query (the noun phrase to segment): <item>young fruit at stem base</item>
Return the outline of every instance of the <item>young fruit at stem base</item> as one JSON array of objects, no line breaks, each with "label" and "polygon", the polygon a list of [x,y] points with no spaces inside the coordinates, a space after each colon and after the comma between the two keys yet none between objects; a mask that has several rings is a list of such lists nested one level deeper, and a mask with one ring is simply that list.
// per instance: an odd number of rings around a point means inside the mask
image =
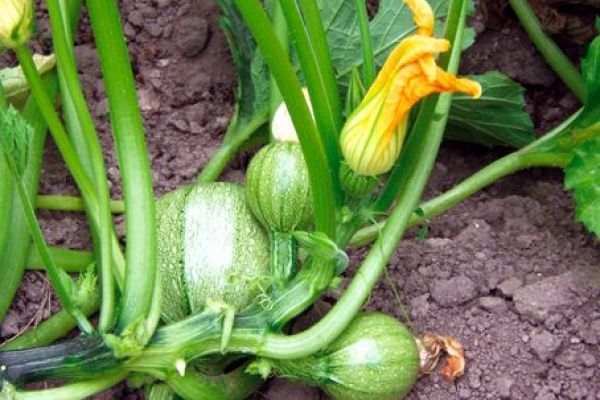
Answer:
[{"label": "young fruit at stem base", "polygon": [[276,283],[282,287],[294,274],[296,259],[296,246],[291,234],[296,230],[306,229],[312,223],[313,215],[313,204],[308,173],[308,169],[299,143],[273,143],[266,146],[258,152],[252,160],[247,170],[246,191],[248,203],[254,214],[270,232],[271,248],[271,273]]},{"label": "young fruit at stem base", "polygon": [[158,262],[161,273],[164,300],[162,314],[164,322],[175,322],[204,309],[208,302],[219,301],[238,309],[248,305],[262,294],[267,284],[261,285],[262,280],[268,278],[269,258],[269,241],[263,229],[253,216],[246,202],[243,188],[233,183],[206,183],[181,188],[165,195],[157,201],[158,245]]},{"label": "young fruit at stem base", "polygon": [[405,396],[413,386],[419,374],[419,353],[415,340],[409,331],[395,318],[379,313],[364,313],[358,315],[338,338],[322,352],[300,360],[271,360],[271,365],[278,375],[295,379],[307,384],[320,387],[336,400],[397,400]]},{"label": "young fruit at stem base", "polygon": [[246,188],[248,203],[254,214],[268,229],[288,233],[300,229],[305,229],[310,225],[313,215],[313,205],[307,166],[299,144],[291,143],[274,143],[264,147],[255,155],[247,169]]}]

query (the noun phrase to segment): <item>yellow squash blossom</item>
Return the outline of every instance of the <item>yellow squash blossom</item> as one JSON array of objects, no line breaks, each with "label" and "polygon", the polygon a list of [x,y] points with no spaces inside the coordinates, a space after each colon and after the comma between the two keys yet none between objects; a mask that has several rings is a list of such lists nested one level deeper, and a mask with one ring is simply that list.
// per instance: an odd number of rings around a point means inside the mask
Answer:
[{"label": "yellow squash blossom", "polygon": [[32,0],[0,0],[0,48],[13,48],[24,43],[29,39],[33,14],[33,7]]},{"label": "yellow squash blossom", "polygon": [[357,108],[349,118],[341,133],[341,146],[344,157],[350,168],[360,175],[378,175],[388,172],[397,160],[405,137],[410,109],[422,98],[436,92],[463,92],[478,98],[481,94],[481,86],[476,82],[458,77],[443,70],[436,65],[434,57],[437,53],[448,51],[451,45],[446,39],[433,38],[434,16],[430,6],[425,0],[404,0],[413,13],[413,18],[417,27],[416,34],[401,41],[389,56],[376,79]]}]

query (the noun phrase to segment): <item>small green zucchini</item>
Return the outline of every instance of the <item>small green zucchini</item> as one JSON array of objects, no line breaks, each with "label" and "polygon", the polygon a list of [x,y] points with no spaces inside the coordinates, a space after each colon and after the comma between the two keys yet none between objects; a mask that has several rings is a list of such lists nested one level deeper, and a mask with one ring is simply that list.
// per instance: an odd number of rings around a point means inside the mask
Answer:
[{"label": "small green zucchini", "polygon": [[300,360],[272,360],[274,371],[279,375],[292,378],[307,384],[320,387],[336,400],[397,400],[403,398],[413,386],[418,376],[420,361],[418,347],[411,333],[395,318],[379,313],[362,313],[356,317],[338,339],[321,352]]},{"label": "small green zucchini", "polygon": [[313,205],[307,166],[302,153],[301,146],[297,143],[271,143],[261,149],[251,161],[247,171],[246,188],[248,203],[254,214],[270,232],[271,252],[271,273],[276,283],[280,286],[284,286],[294,273],[296,260],[296,245],[292,236],[293,231],[306,229],[312,224],[313,214]]}]

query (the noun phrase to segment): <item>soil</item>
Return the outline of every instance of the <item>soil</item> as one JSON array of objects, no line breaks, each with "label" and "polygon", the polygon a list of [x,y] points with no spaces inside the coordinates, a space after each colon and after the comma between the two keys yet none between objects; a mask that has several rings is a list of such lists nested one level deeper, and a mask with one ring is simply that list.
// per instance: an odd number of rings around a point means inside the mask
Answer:
[{"label": "soil", "polygon": [[[367,308],[393,314],[410,324],[416,332],[432,332],[456,337],[466,348],[467,366],[465,376],[453,384],[442,382],[438,373],[422,378],[407,398],[435,400],[440,399],[600,399],[600,277],[600,250],[597,240],[573,219],[573,199],[563,188],[561,172],[554,170],[533,170],[507,177],[431,222],[424,241],[411,231],[390,262],[389,277],[402,294],[402,304],[393,294],[389,283],[383,280],[376,287]],[[157,196],[194,179],[218,146],[231,115],[235,75],[225,41],[218,27],[218,9],[211,0],[122,0],[122,12],[144,117]],[[472,24],[479,34],[476,44],[465,53],[461,73],[476,73],[497,68],[526,86],[527,107],[540,133],[546,131],[576,109],[579,105],[531,45],[505,1],[480,1]],[[116,159],[110,140],[107,108],[87,18],[84,18],[76,49],[82,80],[105,147],[112,194],[117,199],[121,194]],[[0,341],[8,339],[57,310],[57,303],[43,274],[28,271],[11,309],[1,326]],[[448,143],[443,146],[425,197],[437,195],[504,153],[500,151],[464,144]],[[45,237],[53,244],[74,248],[90,248],[85,218],[75,214],[40,212]],[[45,154],[41,194],[77,193],[54,145],[49,141]],[[314,400],[327,398],[318,391],[278,379],[268,382],[254,398]],[[593,20],[593,2],[534,2],[547,10],[549,3],[558,16],[584,22]],[[551,27],[559,43],[575,61],[584,54],[581,37],[556,24]],[[39,5],[39,39],[34,45],[38,51],[50,52],[50,41],[45,10]],[[233,161],[222,179],[241,181],[250,153],[242,153]],[[97,398],[135,399],[141,394],[123,384]],[[364,250],[352,253],[354,267],[364,254]],[[15,61],[4,57],[4,64]],[[578,7],[571,3],[589,3]]]}]

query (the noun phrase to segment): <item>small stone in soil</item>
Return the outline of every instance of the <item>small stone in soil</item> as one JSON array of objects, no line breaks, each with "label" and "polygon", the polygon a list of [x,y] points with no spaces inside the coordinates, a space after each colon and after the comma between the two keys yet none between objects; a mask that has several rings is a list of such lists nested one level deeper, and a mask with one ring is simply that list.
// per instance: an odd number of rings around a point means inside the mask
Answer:
[{"label": "small stone in soil", "polygon": [[479,298],[479,306],[483,309],[491,312],[498,313],[506,310],[507,308],[506,301],[502,298],[490,296],[487,296]]},{"label": "small stone in soil", "polygon": [[533,335],[532,334],[530,344],[531,348],[541,361],[547,361],[552,359],[555,355],[561,345],[561,340],[557,337],[549,332],[545,330],[541,332]]},{"label": "small stone in soil", "polygon": [[512,390],[515,384],[515,380],[508,376],[503,375],[495,379],[495,384],[498,394],[501,399],[510,399]]},{"label": "small stone in soil", "polygon": [[522,282],[519,278],[515,277],[510,277],[497,285],[498,290],[502,293],[502,295],[508,298],[512,298],[516,290],[522,286]]},{"label": "small stone in soil", "polygon": [[197,56],[205,47],[208,41],[210,32],[209,28],[209,24],[207,20],[201,17],[191,16],[181,20],[176,28],[176,33],[179,39],[178,44],[183,56],[190,58]]},{"label": "small stone in soil", "polygon": [[431,296],[435,302],[443,306],[454,306],[463,304],[473,299],[477,296],[477,289],[474,283],[468,278],[464,276],[457,276],[446,280],[437,280],[433,282],[431,289]]},{"label": "small stone in soil", "polygon": [[543,323],[551,312],[555,312],[573,305],[576,299],[570,287],[567,274],[546,278],[532,284],[520,288],[516,290],[513,296],[516,310],[521,315],[532,322],[537,323]]},{"label": "small stone in soil", "polygon": [[269,387],[264,394],[264,397],[271,400],[283,400],[294,399],[313,400],[317,400],[320,398],[319,393],[316,389],[301,385],[282,379],[277,379],[270,384]]}]

